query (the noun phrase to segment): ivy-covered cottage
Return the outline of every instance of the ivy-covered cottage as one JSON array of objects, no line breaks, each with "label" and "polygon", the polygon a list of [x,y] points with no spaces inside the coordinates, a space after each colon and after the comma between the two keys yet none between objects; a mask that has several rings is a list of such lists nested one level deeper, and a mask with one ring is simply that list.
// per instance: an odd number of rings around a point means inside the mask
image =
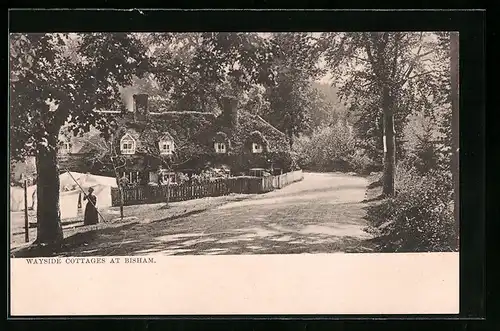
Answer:
[{"label": "ivy-covered cottage", "polygon": [[[130,182],[145,184],[159,181],[158,174],[163,173],[175,180],[175,173],[194,174],[208,168],[224,168],[232,174],[248,174],[251,168],[264,168],[276,173],[289,171],[294,167],[288,141],[286,135],[260,117],[239,109],[237,100],[229,97],[224,99],[223,111],[219,114],[191,111],[164,111],[154,103],[150,104],[147,94],[134,95],[134,104],[133,111],[126,114],[117,114],[119,126],[109,143],[100,138],[99,132],[94,131],[81,138],[62,139],[60,151],[60,164],[63,169],[113,175],[113,166],[101,158],[110,160],[110,156],[114,156],[114,163],[119,166],[120,176],[126,177]],[[104,155],[107,147],[110,155]]]}]

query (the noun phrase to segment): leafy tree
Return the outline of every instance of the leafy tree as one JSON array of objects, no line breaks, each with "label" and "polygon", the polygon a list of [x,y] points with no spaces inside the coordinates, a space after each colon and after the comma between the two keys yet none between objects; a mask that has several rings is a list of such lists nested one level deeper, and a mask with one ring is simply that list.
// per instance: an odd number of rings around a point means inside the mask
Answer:
[{"label": "leafy tree", "polygon": [[[380,121],[382,130],[382,143],[384,154],[384,177],[383,194],[394,195],[394,178],[397,146],[402,144],[401,138],[408,114],[420,107],[425,100],[422,96],[438,96],[440,87],[439,72],[443,66],[441,62],[436,60],[437,42],[434,33],[373,32],[365,33],[327,33],[323,35],[326,61],[339,87],[340,94],[348,104],[350,109],[358,111],[365,130],[376,137],[380,135]],[[373,130],[366,130],[369,126]],[[376,144],[380,146],[377,138]]]},{"label": "leafy tree", "polygon": [[309,33],[279,33],[274,34],[248,33],[186,33],[174,34],[151,34],[146,38],[153,46],[152,60],[154,77],[165,93],[167,108],[174,110],[196,110],[206,112],[219,112],[223,107],[222,100],[225,95],[229,94],[238,98],[241,107],[249,112],[261,115],[291,137],[308,129],[309,115],[313,110],[319,109],[324,112],[328,112],[324,96],[311,86],[311,81],[322,73],[317,64],[320,53],[316,39]]},{"label": "leafy tree", "polygon": [[434,103],[431,96],[421,95],[422,104],[421,107],[414,110],[412,114],[408,117],[408,124],[406,128],[404,146],[406,153],[406,159],[404,160],[408,166],[415,167],[423,175],[432,170],[442,169],[443,161],[443,154],[445,149],[441,143],[442,137],[441,129],[443,124],[441,118],[443,114],[441,114],[442,110],[448,110],[450,108]]},{"label": "leafy tree", "polygon": [[10,163],[10,185],[19,186],[23,186],[24,178],[28,180],[30,184],[28,185],[32,185],[34,178],[36,174],[36,170],[34,164],[27,159],[26,162],[17,162],[11,158]]},{"label": "leafy tree", "polygon": [[243,109],[249,113],[262,116],[265,116],[268,112],[270,108],[270,104],[266,94],[266,86],[259,84],[254,84],[247,89],[242,95],[241,99],[239,101],[239,106]]},{"label": "leafy tree", "polygon": [[223,108],[222,100],[225,95],[229,94],[240,99],[240,106],[246,110],[262,116],[287,134],[292,142],[294,137],[308,128],[309,114],[313,108],[324,107],[324,98],[311,85],[311,81],[322,73],[317,64],[320,53],[316,39],[309,33],[279,33],[268,35],[257,33],[188,33],[175,35],[169,34],[157,35],[153,38],[158,46],[153,57],[155,76],[163,89],[169,91],[168,96],[172,109],[183,110],[218,111]]},{"label": "leafy tree", "polygon": [[11,157],[21,159],[29,155],[35,155],[37,168],[37,220],[38,226],[36,242],[46,244],[59,242],[63,237],[60,219],[59,200],[59,172],[57,164],[57,153],[58,139],[61,128],[65,123],[76,135],[87,131],[94,125],[105,135],[109,133],[110,117],[96,110],[101,109],[119,109],[119,87],[130,84],[133,74],[139,74],[143,69],[147,69],[146,52],[144,45],[134,37],[126,33],[97,33],[79,34],[45,33],[43,34],[14,34],[10,36],[10,60],[11,78],[10,93]]},{"label": "leafy tree", "polygon": [[340,101],[337,95],[337,89],[326,83],[319,83],[315,82],[311,85],[317,90],[318,95],[315,99],[316,105],[312,107],[310,115],[312,129],[325,125],[335,124],[338,120],[344,120],[351,123],[352,121],[344,106]]},{"label": "leafy tree", "polygon": [[156,34],[153,39],[157,46],[152,60],[155,76],[163,89],[169,92],[169,98],[173,101],[172,107],[178,110],[195,110],[207,112],[222,108],[222,97],[227,93],[239,96],[256,84],[269,85],[273,80],[273,74],[270,64],[274,50],[273,44],[267,39],[256,33],[185,33],[183,34]]},{"label": "leafy tree", "polygon": [[438,168],[438,155],[437,140],[435,136],[436,128],[432,120],[424,119],[422,123],[422,131],[415,135],[417,140],[414,151],[416,158],[414,165],[419,172],[419,173],[424,174],[429,172]]}]

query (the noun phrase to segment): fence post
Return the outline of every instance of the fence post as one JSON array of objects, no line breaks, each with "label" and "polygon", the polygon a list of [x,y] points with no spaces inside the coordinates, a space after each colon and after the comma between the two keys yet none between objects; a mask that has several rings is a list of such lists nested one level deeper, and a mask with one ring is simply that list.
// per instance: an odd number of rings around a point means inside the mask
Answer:
[{"label": "fence post", "polygon": [[24,207],[25,227],[25,242],[29,242],[29,226],[28,211],[27,192],[27,180],[28,179],[24,178]]}]

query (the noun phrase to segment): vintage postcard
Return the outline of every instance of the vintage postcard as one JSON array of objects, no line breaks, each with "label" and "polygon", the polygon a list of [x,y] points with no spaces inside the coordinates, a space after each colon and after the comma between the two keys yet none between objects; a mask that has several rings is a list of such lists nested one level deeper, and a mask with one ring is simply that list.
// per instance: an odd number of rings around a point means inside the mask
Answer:
[{"label": "vintage postcard", "polygon": [[12,316],[270,314],[457,314],[459,309],[458,144],[458,32],[380,32],[348,32],[26,33],[10,33],[10,307]]}]

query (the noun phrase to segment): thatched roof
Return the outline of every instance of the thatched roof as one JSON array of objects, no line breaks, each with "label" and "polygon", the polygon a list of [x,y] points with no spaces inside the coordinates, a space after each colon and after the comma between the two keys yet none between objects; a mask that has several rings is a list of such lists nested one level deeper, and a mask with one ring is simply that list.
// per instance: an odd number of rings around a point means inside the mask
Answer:
[{"label": "thatched roof", "polygon": [[[224,117],[208,113],[189,111],[184,112],[160,112],[150,113],[145,121],[138,122],[129,116],[121,117],[119,128],[115,135],[115,139],[121,139],[125,134],[129,134],[136,142],[136,153],[147,153],[149,148],[154,148],[162,138],[167,137],[174,141],[176,147],[188,150],[192,153],[208,153],[213,151],[213,141],[222,138],[230,144],[232,153],[244,152],[248,147],[248,142],[254,140],[259,143],[264,143],[268,151],[285,152],[289,151],[289,146],[286,136],[280,131],[258,116],[240,110],[238,123],[236,127],[227,124]],[[91,143],[82,144],[77,153],[87,153],[93,150],[96,142],[103,139],[96,133],[90,137],[86,137],[87,141],[95,141]]]}]

